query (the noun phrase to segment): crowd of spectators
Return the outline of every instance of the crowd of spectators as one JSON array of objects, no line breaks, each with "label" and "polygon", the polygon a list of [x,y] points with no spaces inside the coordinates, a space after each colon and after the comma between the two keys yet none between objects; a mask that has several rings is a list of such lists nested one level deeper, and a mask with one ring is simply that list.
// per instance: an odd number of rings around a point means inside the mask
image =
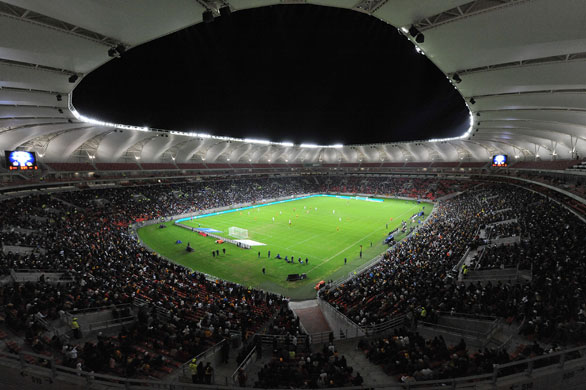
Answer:
[{"label": "crowd of spectators", "polygon": [[272,358],[258,373],[258,381],[254,382],[254,387],[265,388],[321,388],[351,386],[359,386],[364,382],[359,372],[354,373],[353,368],[348,365],[344,355],[339,355],[333,343],[328,344],[324,344],[321,352],[314,352],[307,350],[298,353],[298,348],[279,348],[274,350]]},{"label": "crowd of spectators", "polygon": [[452,346],[448,345],[442,336],[437,336],[432,339],[426,339],[417,333],[404,328],[394,329],[393,335],[373,340],[362,339],[358,346],[366,355],[370,362],[377,365],[381,365],[385,372],[396,377],[401,383],[411,383],[416,381],[435,380],[477,375],[492,373],[494,364],[505,364],[515,360],[521,360],[551,352],[557,351],[559,347],[553,347],[546,352],[538,343],[522,346],[511,354],[504,349],[496,349],[484,348],[474,351],[468,348],[463,338],[458,344]]},{"label": "crowd of spectators", "polygon": [[299,317],[294,315],[293,311],[287,308],[282,308],[274,320],[267,334],[276,335],[298,335],[304,332],[301,329],[300,324]]},{"label": "crowd of spectators", "polygon": [[[0,210],[0,237],[4,245],[25,245],[44,249],[43,253],[0,253],[0,272],[7,274],[10,269],[59,270],[74,282],[62,285],[43,282],[0,286],[0,308],[8,326],[21,333],[36,350],[57,349],[60,340],[42,340],[38,319],[57,320],[63,312],[74,312],[78,309],[130,303],[137,297],[166,314],[165,323],[144,312],[146,329],[130,328],[123,331],[124,344],[101,340],[94,345],[69,346],[62,356],[77,356],[65,362],[75,367],[79,364],[97,371],[149,374],[152,360],[168,356],[179,360],[197,353],[233,332],[239,332],[245,337],[256,332],[271,316],[278,315],[272,331],[294,335],[298,326],[288,312],[282,310],[287,301],[283,297],[218,280],[210,281],[203,275],[168,262],[140,246],[127,227],[130,223],[231,205],[305,193],[326,191],[360,192],[421,197],[470,188],[473,183],[380,177],[334,176],[327,181],[309,177],[223,180],[64,192],[54,195],[35,195],[3,201]],[[510,318],[523,324],[521,333],[562,344],[586,341],[585,314],[586,256],[585,225],[560,205],[537,194],[504,184],[486,184],[439,204],[427,223],[407,239],[390,248],[380,263],[342,285],[324,289],[321,295],[359,325],[379,324],[398,314],[420,315],[422,307],[429,313],[442,310],[493,315]],[[518,219],[514,233],[528,233],[530,241],[484,254],[491,264],[520,264],[533,267],[533,280],[527,285],[492,283],[466,285],[458,283],[453,269],[468,248],[479,239],[480,227],[511,219]],[[343,379],[353,381],[350,374],[329,361],[331,356],[311,356],[311,366],[302,368],[297,360],[295,370],[308,370],[312,378],[327,365],[326,378],[338,383]],[[170,345],[173,353],[146,357],[144,352],[128,349],[125,345],[151,344],[157,352]],[[280,366],[280,357],[269,372],[291,372],[293,365]],[[271,374],[258,379],[263,386],[270,382]]]},{"label": "crowd of spectators", "polygon": [[[45,330],[37,321],[38,316],[49,322],[59,319],[64,312],[75,313],[77,309],[131,303],[135,297],[142,299],[166,314],[166,324],[152,324],[145,333],[156,343],[163,343],[184,354],[172,354],[179,359],[201,352],[209,347],[209,343],[201,343],[201,333],[214,342],[232,332],[239,332],[245,337],[253,333],[287,303],[281,296],[250,289],[222,280],[210,281],[203,275],[168,262],[140,246],[126,227],[128,223],[143,219],[151,219],[178,213],[223,206],[304,192],[305,181],[277,181],[273,182],[229,181],[203,184],[190,187],[186,185],[92,190],[58,194],[59,198],[72,205],[67,205],[46,195],[9,200],[0,212],[3,230],[8,228],[7,240],[13,237],[12,228],[35,229],[49,233],[52,241],[43,243],[45,253],[21,254],[1,252],[0,259],[2,272],[8,273],[10,269],[32,269],[61,271],[74,281],[66,286],[43,282],[1,286],[0,302],[7,325],[15,331],[24,331],[27,340],[36,345]],[[95,199],[105,199],[108,207],[100,207],[95,203]],[[132,333],[128,333],[125,338],[139,343]],[[19,207],[22,212],[15,218],[14,207]],[[46,209],[57,210],[48,217]],[[92,366],[104,367],[102,360]],[[85,348],[78,346],[75,350],[83,352]]]},{"label": "crowd of spectators", "polygon": [[500,269],[515,267],[522,269],[529,269],[531,265],[530,259],[532,258],[527,255],[529,253],[533,253],[533,247],[530,241],[522,241],[522,242],[510,245],[487,245],[480,254],[473,258],[469,267],[475,270]]},{"label": "crowd of spectators", "polygon": [[519,223],[513,222],[511,223],[503,223],[499,224],[491,225],[486,228],[486,238],[489,240],[497,240],[502,238],[513,237],[520,237],[523,231]]},{"label": "crowd of spectators", "polygon": [[471,182],[465,182],[453,180],[438,180],[434,178],[414,178],[382,176],[346,175],[348,176],[335,176],[329,179],[323,189],[325,191],[348,193],[359,193],[379,195],[407,197],[434,200],[439,197],[456,192],[463,191],[474,184]]},{"label": "crowd of spectators", "polygon": [[[420,315],[423,307],[427,313],[433,311],[452,311],[500,316],[522,324],[520,333],[565,345],[586,341],[586,328],[584,324],[586,269],[584,261],[586,257],[586,225],[557,203],[532,192],[515,187],[500,185],[488,185],[483,189],[469,192],[441,203],[427,225],[410,237],[389,250],[382,261],[372,268],[342,285],[323,290],[322,296],[359,325],[372,325],[384,322],[397,314]],[[507,260],[507,264],[519,264],[533,268],[533,278],[529,284],[478,283],[466,285],[458,283],[454,269],[468,247],[479,239],[477,235],[481,226],[518,217],[528,229],[530,241],[514,250],[515,259]]]}]

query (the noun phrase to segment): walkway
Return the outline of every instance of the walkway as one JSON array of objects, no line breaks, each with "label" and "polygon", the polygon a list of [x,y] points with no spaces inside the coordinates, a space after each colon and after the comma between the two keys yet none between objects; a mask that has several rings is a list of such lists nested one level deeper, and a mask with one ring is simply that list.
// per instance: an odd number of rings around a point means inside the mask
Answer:
[{"label": "walkway", "polygon": [[312,300],[295,302],[290,302],[289,305],[290,309],[298,316],[303,327],[308,334],[322,333],[331,331],[330,327],[327,322],[317,303],[316,299]]}]

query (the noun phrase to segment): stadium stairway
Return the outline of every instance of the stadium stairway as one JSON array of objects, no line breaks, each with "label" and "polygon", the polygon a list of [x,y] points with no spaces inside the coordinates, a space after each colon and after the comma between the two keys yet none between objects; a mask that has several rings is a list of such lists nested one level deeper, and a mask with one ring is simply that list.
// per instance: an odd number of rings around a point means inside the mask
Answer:
[{"label": "stadium stairway", "polygon": [[306,300],[308,301],[292,302],[289,303],[289,308],[299,317],[301,325],[307,334],[319,334],[332,331],[316,300]]}]

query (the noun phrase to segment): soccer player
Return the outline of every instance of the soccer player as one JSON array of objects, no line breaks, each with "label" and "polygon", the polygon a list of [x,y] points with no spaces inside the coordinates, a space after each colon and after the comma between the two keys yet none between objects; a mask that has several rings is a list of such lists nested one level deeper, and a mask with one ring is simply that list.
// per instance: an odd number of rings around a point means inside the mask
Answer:
[{"label": "soccer player", "polygon": [[266,268],[264,267],[263,266],[262,271],[263,275],[267,274],[266,273]]}]

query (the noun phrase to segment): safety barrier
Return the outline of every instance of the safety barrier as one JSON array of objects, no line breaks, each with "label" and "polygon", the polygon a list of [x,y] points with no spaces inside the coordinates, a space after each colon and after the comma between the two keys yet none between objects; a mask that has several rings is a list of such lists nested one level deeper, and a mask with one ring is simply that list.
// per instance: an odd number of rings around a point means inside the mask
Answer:
[{"label": "safety barrier", "polygon": [[[454,389],[500,389],[523,388],[535,390],[564,389],[580,390],[586,382],[586,347],[583,346],[541,356],[500,365],[494,365],[491,373],[480,375],[449,379],[412,382],[373,388],[392,390],[449,388]],[[175,378],[162,381],[131,379],[82,371],[57,365],[52,357],[30,353],[13,354],[0,351],[0,365],[10,368],[12,373],[19,376],[18,380],[23,381],[29,376],[33,383],[66,383],[76,385],[81,388],[122,389],[128,390],[135,389],[183,390],[202,388],[213,389],[237,389],[231,385],[208,385],[181,383]],[[345,387],[344,390],[358,390],[362,387]],[[30,363],[31,359],[36,363]]]},{"label": "safety barrier", "polygon": [[252,349],[241,363],[235,370],[232,375],[232,382],[236,387],[238,384],[238,380],[237,380],[239,372],[241,369],[245,371],[251,362],[253,357],[256,356],[256,347],[255,345]]},{"label": "safety barrier", "polygon": [[320,308],[330,326],[334,331],[334,338],[350,338],[361,337],[365,335],[364,331],[361,327],[339,311],[329,303],[321,298],[318,293],[317,301]]},{"label": "safety barrier", "polygon": [[[214,355],[223,347],[224,343],[229,342],[225,339],[220,342],[209,348],[205,351],[195,356],[198,362],[202,362],[204,360],[213,360]],[[167,376],[166,381],[177,381],[178,379],[177,377],[179,373],[184,377],[190,377],[191,375],[189,371],[189,365],[192,361],[193,357],[183,364],[168,377]]]}]

